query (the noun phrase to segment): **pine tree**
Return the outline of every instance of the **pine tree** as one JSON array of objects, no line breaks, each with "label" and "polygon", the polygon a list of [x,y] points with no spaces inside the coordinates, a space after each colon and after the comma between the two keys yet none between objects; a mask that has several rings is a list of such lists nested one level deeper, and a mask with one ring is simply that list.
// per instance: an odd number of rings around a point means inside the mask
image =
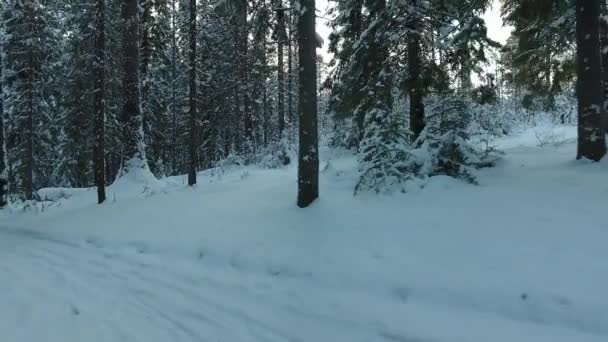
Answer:
[{"label": "pine tree", "polygon": [[94,159],[93,154],[94,134],[92,123],[94,122],[93,117],[94,75],[90,65],[95,65],[94,54],[95,33],[91,24],[95,19],[95,1],[82,1],[70,5],[67,9],[67,30],[76,33],[68,37],[66,44],[67,60],[65,70],[65,91],[62,95],[62,105],[65,111],[63,126],[65,137],[64,150],[65,152],[60,171],[67,185],[77,187],[87,187],[91,185],[92,175],[91,161]]},{"label": "pine tree", "polygon": [[514,73],[513,78],[515,85],[526,92],[523,105],[529,107],[536,107],[536,100],[540,100],[540,105],[545,109],[551,109],[554,104],[554,98],[560,90],[561,83],[572,80],[575,76],[574,60],[575,56],[572,47],[575,42],[575,0],[541,0],[537,1],[521,0],[504,0],[503,5],[503,16],[506,24],[513,26],[512,36],[514,40],[509,53],[513,56],[511,67]]},{"label": "pine tree", "polygon": [[53,56],[50,38],[52,34],[48,28],[49,18],[47,10],[36,0],[16,0],[10,2],[4,12],[4,38],[3,42],[4,56],[4,99],[5,117],[9,125],[6,129],[9,170],[9,179],[12,184],[12,192],[17,193],[23,198],[30,200],[34,198],[35,174],[36,167],[35,162],[36,149],[41,146],[42,141],[38,138],[47,133],[46,127],[39,127],[44,118],[52,118],[53,113],[49,111],[48,100],[44,95],[48,89],[48,81],[50,76],[49,64],[45,58]]}]

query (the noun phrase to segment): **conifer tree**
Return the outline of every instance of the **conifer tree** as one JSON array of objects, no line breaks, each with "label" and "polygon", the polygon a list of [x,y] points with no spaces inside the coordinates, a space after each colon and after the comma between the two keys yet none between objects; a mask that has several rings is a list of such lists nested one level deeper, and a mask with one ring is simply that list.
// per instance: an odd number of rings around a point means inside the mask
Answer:
[{"label": "conifer tree", "polygon": [[53,48],[51,40],[52,34],[49,30],[49,13],[38,0],[16,0],[9,3],[4,12],[4,34],[3,46],[5,58],[4,79],[5,90],[4,97],[5,118],[10,124],[7,128],[7,143],[9,168],[11,172],[9,179],[12,184],[12,190],[23,198],[30,200],[34,198],[35,179],[37,167],[35,163],[36,149],[40,150],[42,141],[49,127],[41,126],[44,119],[54,117],[47,102],[51,99],[43,97],[49,89],[50,65],[47,59],[55,55],[51,52]]}]

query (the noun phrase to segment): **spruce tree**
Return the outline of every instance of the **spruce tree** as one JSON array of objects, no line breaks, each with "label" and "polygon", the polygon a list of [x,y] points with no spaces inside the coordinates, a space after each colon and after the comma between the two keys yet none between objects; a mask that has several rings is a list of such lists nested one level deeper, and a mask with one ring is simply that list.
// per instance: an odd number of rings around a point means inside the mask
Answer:
[{"label": "spruce tree", "polygon": [[41,126],[44,119],[54,117],[49,105],[50,99],[43,96],[49,91],[50,65],[47,59],[55,55],[52,52],[53,48],[51,40],[52,34],[49,30],[49,13],[38,0],[15,0],[8,3],[4,13],[4,25],[3,50],[5,58],[4,78],[4,104],[6,121],[10,123],[7,128],[7,141],[8,159],[12,192],[19,194],[22,198],[30,200],[34,198],[35,174],[36,167],[35,160],[36,149],[40,150],[43,142],[42,138],[49,136],[49,127]]}]

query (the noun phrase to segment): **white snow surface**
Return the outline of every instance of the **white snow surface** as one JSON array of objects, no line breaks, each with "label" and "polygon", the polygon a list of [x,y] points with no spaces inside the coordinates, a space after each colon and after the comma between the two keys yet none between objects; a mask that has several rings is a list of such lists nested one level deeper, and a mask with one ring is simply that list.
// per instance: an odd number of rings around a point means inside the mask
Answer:
[{"label": "white snow surface", "polygon": [[608,163],[575,162],[574,128],[559,128],[560,143],[537,145],[532,129],[497,142],[507,153],[496,168],[479,171],[480,186],[473,186],[445,177],[435,177],[423,188],[414,188],[406,194],[352,196],[357,175],[355,157],[326,151],[321,174],[321,199],[306,211],[296,207],[296,169],[266,170],[251,167],[201,172],[197,188],[187,188],[184,176],[165,179],[143,186],[135,182],[118,182],[108,189],[109,203],[97,207],[94,190],[45,190],[56,201],[37,210],[10,208],[0,213],[0,342],[69,342],[272,341],[485,342],[607,342],[608,334]]}]

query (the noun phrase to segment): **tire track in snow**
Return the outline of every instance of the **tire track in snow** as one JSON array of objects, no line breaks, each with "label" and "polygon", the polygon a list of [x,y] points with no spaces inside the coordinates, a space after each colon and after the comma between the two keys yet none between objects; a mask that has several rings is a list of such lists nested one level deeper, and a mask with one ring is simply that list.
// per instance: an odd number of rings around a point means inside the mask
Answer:
[{"label": "tire track in snow", "polygon": [[[127,310],[128,315],[144,316],[157,323],[164,322],[164,331],[180,331],[181,338],[174,334],[172,341],[205,341],[204,332],[210,328],[219,336],[233,336],[232,331],[237,326],[246,325],[251,335],[264,336],[265,341],[297,341],[297,339],[254,318],[237,306],[228,307],[223,303],[213,298],[248,297],[246,288],[232,284],[225,284],[207,277],[197,279],[172,272],[170,273],[156,265],[145,264],[116,253],[113,257],[103,253],[104,247],[93,249],[84,246],[47,237],[45,234],[27,232],[0,232],[21,245],[17,253],[12,256],[18,265],[28,265],[30,269],[24,273],[44,274],[54,288],[45,290],[49,296],[66,303],[73,303],[78,315],[85,314],[77,299],[96,298],[97,304],[101,301],[116,301],[116,297],[122,298],[124,302],[121,309]],[[183,306],[174,305],[175,301],[181,302]],[[11,269],[10,265],[2,265],[3,268]],[[121,330],[118,325],[112,329]],[[37,287],[34,291],[43,291]],[[148,342],[150,338],[141,338]],[[193,309],[194,305],[201,309]],[[177,283],[185,284],[178,287]]]}]

